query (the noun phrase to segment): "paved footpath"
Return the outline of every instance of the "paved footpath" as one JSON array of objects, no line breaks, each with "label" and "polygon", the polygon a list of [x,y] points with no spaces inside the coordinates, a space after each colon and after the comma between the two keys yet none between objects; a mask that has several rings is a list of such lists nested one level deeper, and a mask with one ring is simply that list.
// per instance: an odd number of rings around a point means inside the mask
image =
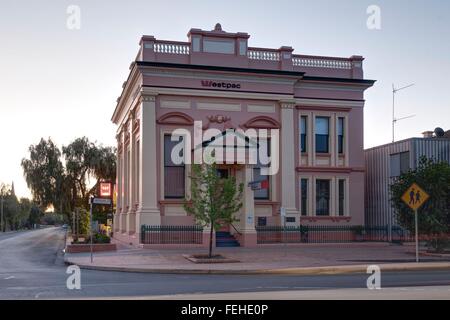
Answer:
[{"label": "paved footpath", "polygon": [[[66,286],[69,275],[63,261],[62,250],[64,246],[65,232],[60,228],[51,228],[19,233],[0,239],[0,299],[67,299],[146,298],[176,295],[192,295],[205,294],[208,299],[210,295],[225,293],[228,297],[246,299],[263,295],[269,299],[273,291],[273,298],[289,296],[289,293],[277,293],[281,291],[308,291],[317,296],[317,291],[335,290],[351,288],[366,288],[368,276],[366,272],[343,274],[311,275],[300,275],[291,273],[281,274],[172,274],[121,272],[90,270],[81,270],[81,290],[71,290]],[[382,288],[401,288],[394,291],[406,298],[410,298],[410,293],[423,298],[447,293],[435,287],[440,286],[450,286],[450,269],[446,270],[431,270],[382,272],[381,281]],[[121,247],[118,253],[124,259],[129,258],[138,253],[145,257],[161,257],[161,259],[153,258],[154,263],[159,262],[168,265],[168,261],[181,261],[185,264],[189,263],[181,257],[181,251],[161,252]],[[251,250],[235,250],[238,255],[250,256]],[[416,286],[424,288],[418,291],[410,286]],[[338,291],[336,298],[346,293]],[[101,256],[95,255],[96,263]],[[235,251],[226,249],[227,254]],[[294,297],[301,297],[295,293]],[[78,256],[84,259],[87,256]]]},{"label": "paved footpath", "polygon": [[385,271],[450,269],[450,258],[434,257],[422,257],[420,264],[415,263],[413,251],[413,247],[409,245],[392,245],[385,243],[316,244],[265,245],[257,248],[216,248],[213,252],[241,261],[237,263],[203,264],[195,264],[184,258],[184,254],[206,253],[206,249],[144,249],[127,246],[119,243],[119,250],[115,252],[94,253],[94,262],[90,263],[90,253],[65,254],[65,263],[74,264],[86,269],[139,272],[170,273],[195,273],[242,274],[256,273],[297,274],[330,274],[360,272],[366,272],[368,265],[377,264]]},{"label": "paved footpath", "polygon": [[[406,287],[382,288],[375,290],[369,290],[365,288],[326,289],[324,290],[297,290],[275,291],[241,292],[224,293],[202,294],[191,294],[169,295],[153,296],[133,297],[134,300],[230,300],[323,300],[450,300],[450,286],[436,286],[432,287]],[[122,297],[119,299],[130,299],[127,297]]]}]

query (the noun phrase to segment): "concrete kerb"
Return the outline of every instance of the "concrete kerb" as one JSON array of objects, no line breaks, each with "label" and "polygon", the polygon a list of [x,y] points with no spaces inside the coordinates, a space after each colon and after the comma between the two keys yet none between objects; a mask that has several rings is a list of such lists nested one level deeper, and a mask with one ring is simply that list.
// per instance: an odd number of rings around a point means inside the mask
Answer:
[{"label": "concrete kerb", "polygon": [[[230,275],[262,275],[266,274],[275,275],[329,275],[340,274],[363,273],[367,273],[367,267],[371,264],[313,267],[286,268],[272,269],[247,269],[235,270],[213,269],[192,269],[146,268],[127,267],[117,266],[103,266],[84,264],[78,264],[64,257],[64,262],[68,265],[76,265],[83,269],[89,270],[110,271],[121,272],[144,273],[171,274],[207,274]],[[429,262],[427,263],[407,263],[385,264],[379,264],[381,271],[413,271],[436,270],[450,270],[450,262]]]}]

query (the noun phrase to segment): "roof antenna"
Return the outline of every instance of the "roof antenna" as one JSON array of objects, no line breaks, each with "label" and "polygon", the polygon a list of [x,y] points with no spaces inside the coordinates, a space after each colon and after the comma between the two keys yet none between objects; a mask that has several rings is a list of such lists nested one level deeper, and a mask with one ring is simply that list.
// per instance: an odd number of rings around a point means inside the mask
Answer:
[{"label": "roof antenna", "polygon": [[416,116],[414,115],[412,115],[400,118],[396,118],[395,115],[395,95],[398,91],[411,87],[415,85],[413,82],[412,84],[399,88],[395,88],[394,84],[392,84],[392,142],[395,142],[395,124],[399,121],[414,117]]}]

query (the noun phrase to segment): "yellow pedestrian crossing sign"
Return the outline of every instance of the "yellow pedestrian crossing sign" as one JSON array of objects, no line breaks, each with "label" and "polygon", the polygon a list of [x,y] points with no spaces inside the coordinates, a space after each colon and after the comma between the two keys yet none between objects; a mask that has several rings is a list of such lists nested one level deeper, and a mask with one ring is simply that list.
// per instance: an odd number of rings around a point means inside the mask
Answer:
[{"label": "yellow pedestrian crossing sign", "polygon": [[406,203],[412,210],[417,210],[429,199],[429,195],[419,186],[415,183],[413,183],[407,190],[403,195],[401,198],[405,204]]}]

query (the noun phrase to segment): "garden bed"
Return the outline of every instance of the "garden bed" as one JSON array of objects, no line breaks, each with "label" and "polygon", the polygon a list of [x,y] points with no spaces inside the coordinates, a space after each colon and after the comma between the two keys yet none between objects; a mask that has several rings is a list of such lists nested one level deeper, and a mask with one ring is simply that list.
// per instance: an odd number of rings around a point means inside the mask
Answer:
[{"label": "garden bed", "polygon": [[222,263],[236,263],[240,262],[240,261],[236,259],[228,258],[219,254],[212,255],[211,259],[207,254],[196,254],[194,255],[183,255],[183,257],[192,262],[198,264],[202,264],[215,263],[213,264]]},{"label": "garden bed", "polygon": [[[65,252],[68,253],[75,253],[90,252],[91,250],[91,245],[89,244],[67,244],[66,247]],[[112,243],[99,243],[97,244],[93,244],[92,247],[93,252],[115,251],[117,250],[117,248],[116,244]]]}]

